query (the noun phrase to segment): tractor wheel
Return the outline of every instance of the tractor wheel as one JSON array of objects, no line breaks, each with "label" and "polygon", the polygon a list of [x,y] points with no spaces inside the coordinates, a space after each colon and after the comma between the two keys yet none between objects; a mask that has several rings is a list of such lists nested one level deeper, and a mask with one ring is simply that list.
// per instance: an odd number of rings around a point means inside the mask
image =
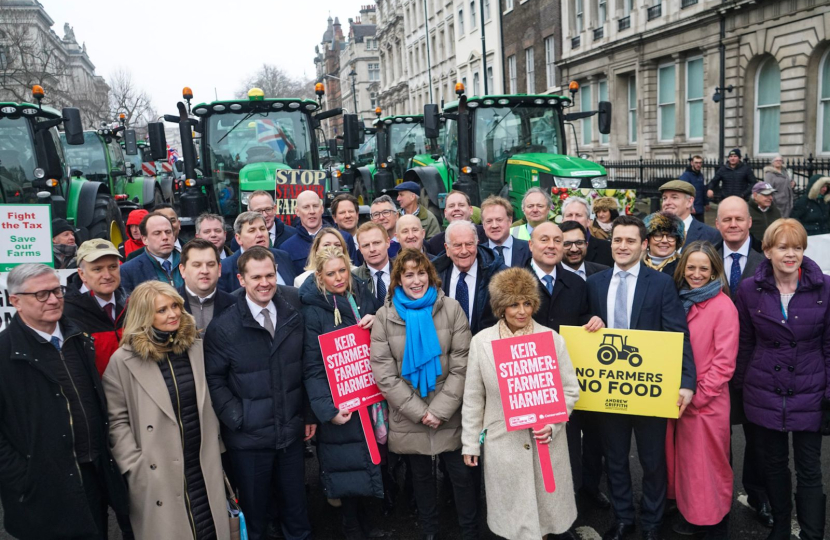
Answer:
[{"label": "tractor wheel", "polygon": [[99,191],[96,197],[92,221],[88,228],[90,235],[90,239],[97,238],[102,238],[111,241],[116,247],[123,242],[124,236],[124,222],[119,208],[116,202],[109,194]]},{"label": "tractor wheel", "polygon": [[631,366],[634,367],[638,367],[642,364],[643,360],[642,356],[637,353],[633,353],[629,355],[628,360]]},{"label": "tractor wheel", "polygon": [[604,346],[599,349],[597,354],[597,358],[600,363],[604,365],[610,365],[614,363],[617,359],[617,350],[610,346]]},{"label": "tractor wheel", "polygon": [[161,190],[157,185],[154,189],[154,195],[153,199],[152,204],[148,209],[148,210],[166,202]]}]

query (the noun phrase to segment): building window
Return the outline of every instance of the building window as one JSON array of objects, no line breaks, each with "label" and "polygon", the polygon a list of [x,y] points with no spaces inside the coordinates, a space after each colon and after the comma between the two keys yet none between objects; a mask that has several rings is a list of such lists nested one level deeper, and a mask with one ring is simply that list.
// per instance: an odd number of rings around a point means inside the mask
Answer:
[{"label": "building window", "polygon": [[630,15],[634,8],[634,0],[623,0],[623,15],[627,17],[628,16]]},{"label": "building window", "polygon": [[431,47],[432,47],[431,52],[435,56],[434,61],[439,63],[441,59],[438,55],[437,43],[437,39],[435,35],[432,36],[432,40]]},{"label": "building window", "polygon": [[505,11],[511,11],[513,8],[514,1],[512,0],[505,0]]},{"label": "building window", "polygon": [[691,59],[686,62],[686,135],[688,139],[693,139],[698,140],[703,138],[704,120],[704,81],[703,58],[698,58]]},{"label": "building window", "polygon": [[830,50],[825,54],[821,65],[819,79],[820,88],[819,97],[818,140],[818,145],[819,153],[824,154],[830,154]]},{"label": "building window", "polygon": [[[608,80],[602,80],[598,82],[598,101],[608,101]],[[609,144],[609,135],[600,133],[599,136],[599,142],[604,145]]]},{"label": "building window", "polygon": [[517,77],[516,56],[512,55],[508,57],[508,60],[509,94],[517,94]]},{"label": "building window", "polygon": [[459,9],[458,11],[459,31],[459,35],[463,36],[465,32],[464,21],[464,14],[463,9]]},{"label": "building window", "polygon": [[[587,84],[580,88],[580,111],[585,112],[591,111],[591,86]],[[590,145],[592,140],[592,118],[585,118],[581,120],[582,140],[583,145]]]},{"label": "building window", "polygon": [[584,26],[584,0],[575,0],[575,13],[576,33],[582,33]]},{"label": "building window", "polygon": [[476,16],[476,4],[479,0],[472,0],[470,3],[470,27],[471,31],[476,28],[477,23]]},{"label": "building window", "polygon": [[374,110],[378,105],[378,93],[376,92],[370,92],[370,108]]},{"label": "building window", "polygon": [[455,42],[454,25],[450,25],[449,28],[449,42],[448,40],[449,45],[450,55],[454,55],[455,53]]},{"label": "building window", "polygon": [[365,42],[366,44],[366,49],[369,50],[376,50],[377,48],[377,40],[373,38],[366,38]]},{"label": "building window", "polygon": [[779,151],[780,94],[781,79],[779,66],[774,59],[769,58],[759,66],[756,81],[755,141],[756,145],[756,154],[773,154]]},{"label": "building window", "polygon": [[5,47],[1,46],[0,47],[0,70],[4,70],[6,69],[8,64],[8,60]]},{"label": "building window", "polygon": [[368,63],[368,77],[370,81],[380,81],[380,67],[379,63]]},{"label": "building window", "polygon": [[628,79],[628,139],[630,144],[635,144],[637,141],[637,98],[636,75],[631,75]]},{"label": "building window", "polygon": [[555,46],[554,37],[552,35],[544,39],[545,53],[546,75],[546,83],[548,88],[556,87],[555,66]]},{"label": "building window", "polygon": [[479,96],[483,94],[480,93],[480,79],[479,74],[480,73],[476,72],[473,75],[473,95]]},{"label": "building window", "polygon": [[442,30],[440,33],[440,38],[438,43],[439,49],[439,57],[441,58],[445,58],[445,32]]},{"label": "building window", "polygon": [[658,141],[673,141],[675,134],[675,68],[674,63],[658,67]]},{"label": "building window", "polygon": [[487,66],[487,91],[492,94],[496,93],[494,84],[493,71],[492,66]]},{"label": "building window", "polygon": [[490,12],[490,0],[484,0],[483,3],[483,8],[485,21],[489,21],[491,17]]},{"label": "building window", "polygon": [[526,71],[526,79],[527,87],[526,92],[530,94],[534,93],[536,88],[535,83],[534,60],[534,51],[533,46],[529,48],[525,49]]},{"label": "building window", "polygon": [[607,18],[607,0],[598,0],[598,23],[601,25],[605,23]]}]

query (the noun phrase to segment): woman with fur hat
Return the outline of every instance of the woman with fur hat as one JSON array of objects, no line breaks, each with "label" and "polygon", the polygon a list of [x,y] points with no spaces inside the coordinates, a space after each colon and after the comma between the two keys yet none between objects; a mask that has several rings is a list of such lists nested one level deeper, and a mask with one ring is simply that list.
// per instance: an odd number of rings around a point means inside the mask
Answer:
[{"label": "woman with fur hat", "polygon": [[110,440],[113,455],[128,484],[130,503],[130,521],[136,539],[191,538],[198,540],[230,539],[229,523],[220,452],[219,423],[213,408],[205,377],[202,345],[193,317],[185,311],[183,298],[169,284],[158,281],[148,281],[136,287],[131,295],[120,347],[112,356],[102,380],[109,408]]},{"label": "woman with fur hat", "polygon": [[676,269],[680,251],[685,240],[685,226],[683,221],[672,213],[661,211],[647,215],[644,221],[648,235],[648,247],[643,258],[643,263],[650,268],[673,276]]},{"label": "woman with fur hat", "polygon": [[610,239],[612,222],[619,216],[619,207],[616,199],[612,197],[599,197],[593,201],[592,207],[595,217],[590,228],[590,232],[593,237],[605,240]]},{"label": "woman with fur hat", "polygon": [[830,233],[830,195],[828,191],[830,187],[830,177],[815,174],[810,178],[806,192],[795,203],[789,217],[796,219],[802,224],[810,236]]},{"label": "woman with fur hat", "polygon": [[[492,346],[493,341],[506,338],[548,332],[553,335],[567,409],[569,416],[579,396],[579,386],[564,340],[558,333],[535,322],[532,315],[540,306],[537,278],[524,268],[511,268],[493,276],[489,286],[493,312],[500,318],[497,324],[478,333],[471,341],[462,409],[462,448],[465,464],[471,467],[478,466],[482,449],[486,455],[484,462],[485,485],[498,488],[486,490],[488,525],[495,534],[511,540],[570,539],[575,538],[569,531],[577,516],[569,454],[564,423],[549,425],[537,430],[506,431]],[[544,489],[536,447],[536,439],[547,445],[557,485],[553,494]]]}]

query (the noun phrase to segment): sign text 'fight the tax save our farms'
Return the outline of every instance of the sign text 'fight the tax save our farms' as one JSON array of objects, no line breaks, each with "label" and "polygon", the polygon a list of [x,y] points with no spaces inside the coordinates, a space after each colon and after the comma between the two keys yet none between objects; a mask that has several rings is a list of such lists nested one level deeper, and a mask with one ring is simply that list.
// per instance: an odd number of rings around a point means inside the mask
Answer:
[{"label": "sign text 'fight the tax save our farms'", "polygon": [[42,263],[52,266],[51,225],[51,207],[47,205],[0,205],[0,271],[8,271],[19,264],[26,263]]}]

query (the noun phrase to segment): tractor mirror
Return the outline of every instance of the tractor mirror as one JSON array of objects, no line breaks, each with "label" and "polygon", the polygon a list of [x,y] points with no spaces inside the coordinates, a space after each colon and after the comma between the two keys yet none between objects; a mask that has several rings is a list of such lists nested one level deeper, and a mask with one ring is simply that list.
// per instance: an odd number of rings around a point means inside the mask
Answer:
[{"label": "tractor mirror", "polygon": [[177,172],[180,173],[184,172],[184,165],[183,161],[180,160],[175,162],[174,166]]},{"label": "tractor mirror", "polygon": [[156,161],[161,160],[166,161],[168,157],[166,138],[163,123],[157,122],[150,122],[148,126],[151,154],[152,160]]},{"label": "tractor mirror", "polygon": [[345,114],[343,117],[344,142],[343,143],[344,149],[352,150],[360,148],[360,133],[363,128],[356,114]]},{"label": "tractor mirror", "polygon": [[327,144],[328,142],[328,149],[329,157],[332,158],[336,158],[338,151],[337,143],[336,139],[331,138],[333,139],[328,139]]},{"label": "tractor mirror", "polygon": [[136,140],[136,133],[134,129],[127,129],[124,131],[125,151],[127,155],[138,155],[138,150]]},{"label": "tractor mirror", "polygon": [[601,134],[607,135],[611,133],[612,115],[612,104],[608,101],[600,101],[598,105],[599,114],[598,115],[598,128]]},{"label": "tractor mirror", "polygon": [[361,128],[359,131],[359,140],[360,146],[364,144],[366,140],[366,133],[365,129],[361,126]]},{"label": "tractor mirror", "polygon": [[439,117],[438,106],[435,104],[426,104],[424,107],[424,127],[425,137],[428,139],[433,139],[438,138],[440,126],[439,125]]},{"label": "tractor mirror", "polygon": [[82,145],[84,142],[83,128],[79,109],[74,107],[67,107],[62,109],[62,113],[64,129],[67,144],[72,145]]},{"label": "tractor mirror", "polygon": [[44,164],[45,177],[49,179],[61,179],[64,173],[63,166],[54,139],[48,130],[41,130],[36,132],[36,142],[38,157],[38,163]]}]

